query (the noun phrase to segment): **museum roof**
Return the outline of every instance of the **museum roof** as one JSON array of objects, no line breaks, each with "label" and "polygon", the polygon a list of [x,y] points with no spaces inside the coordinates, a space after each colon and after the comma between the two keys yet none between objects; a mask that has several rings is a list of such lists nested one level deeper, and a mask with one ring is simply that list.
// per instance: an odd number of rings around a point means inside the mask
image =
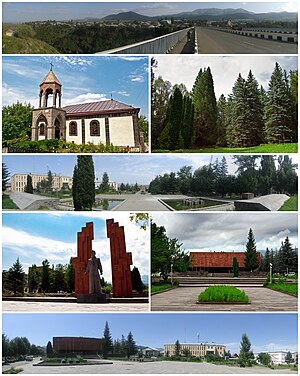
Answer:
[{"label": "museum roof", "polygon": [[52,70],[51,69],[42,81],[40,85],[47,83],[56,83],[60,85],[62,84],[60,82]]},{"label": "museum roof", "polygon": [[122,112],[133,111],[140,110],[129,105],[119,102],[115,100],[111,99],[111,100],[98,101],[96,102],[71,105],[63,107],[66,112],[66,116],[75,115],[101,114],[116,112]]}]

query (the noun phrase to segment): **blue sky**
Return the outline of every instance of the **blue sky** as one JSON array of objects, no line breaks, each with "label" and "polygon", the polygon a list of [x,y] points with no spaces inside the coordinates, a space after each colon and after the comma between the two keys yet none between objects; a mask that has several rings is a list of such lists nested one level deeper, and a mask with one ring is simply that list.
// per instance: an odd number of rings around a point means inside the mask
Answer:
[{"label": "blue sky", "polygon": [[197,343],[199,334],[199,342],[214,342],[220,344],[225,344],[232,353],[239,352],[240,342],[243,333],[247,333],[254,351],[265,351],[288,350],[297,351],[297,314],[263,314],[259,313],[247,314],[240,313],[220,314],[176,314],[144,314],[19,314],[3,314],[3,332],[11,339],[17,336],[26,336],[31,343],[44,345],[55,336],[75,336],[98,337],[102,336],[105,323],[107,320],[113,338],[121,338],[122,334],[126,336],[131,330],[137,345],[160,347],[168,343],[174,343],[177,339],[182,343]]},{"label": "blue sky", "polygon": [[70,257],[76,256],[77,251],[76,247],[77,237],[77,233],[90,221],[94,222],[94,232],[95,238],[93,242],[93,248],[96,252],[97,256],[101,259],[105,281],[111,281],[111,273],[109,239],[106,236],[106,219],[113,218],[125,229],[125,239],[127,252],[132,252],[133,262],[133,266],[137,267],[142,275],[149,275],[149,228],[145,231],[139,228],[139,226],[129,221],[129,213],[83,213],[79,214],[75,213],[56,213],[47,214],[43,213],[32,214],[20,213],[16,214],[12,213],[5,213],[2,217],[2,268],[7,270],[18,257],[27,273],[28,266],[34,264],[39,265],[47,258],[51,265],[60,263],[65,264],[69,263]]},{"label": "blue sky", "polygon": [[19,3],[5,2],[3,5],[3,22],[12,22],[39,21],[52,19],[59,20],[82,19],[87,17],[100,18],[110,14],[116,14],[121,12],[132,11],[145,15],[150,16],[174,14],[186,11],[191,11],[202,8],[212,8],[214,7],[223,9],[228,8],[240,8],[257,13],[262,13],[276,11],[297,11],[297,2],[203,2],[199,3],[195,2],[122,2],[98,2],[94,3],[86,2],[75,2],[69,3],[61,2],[58,4],[54,2],[36,2],[38,3],[27,2]]},{"label": "blue sky", "polygon": [[102,100],[113,99],[141,109],[140,113],[144,115],[148,116],[148,57],[141,57],[127,56],[122,57],[110,56],[57,56],[9,56],[3,57],[2,65],[3,79],[2,99],[3,105],[9,105],[18,101],[22,103],[31,103],[34,107],[38,107],[39,85],[50,70],[50,63],[53,62],[53,70],[62,85],[62,106],[73,104],[86,103]]},{"label": "blue sky", "polygon": [[178,239],[182,246],[187,251],[231,251],[242,252],[245,250],[249,229],[252,228],[256,242],[257,251],[269,249],[277,250],[281,247],[281,242],[288,236],[293,247],[298,247],[298,218],[297,213],[291,213],[277,212],[273,213],[257,212],[244,213],[240,212],[218,213],[164,213],[152,213],[153,221],[160,226],[164,226],[168,237]]},{"label": "blue sky", "polygon": [[[93,156],[96,177],[101,182],[104,171],[108,173],[110,181],[123,182],[133,184],[137,183],[142,184],[149,184],[151,180],[157,176],[165,173],[176,172],[183,166],[192,166],[194,170],[204,165],[215,162],[217,158],[221,160],[223,156],[218,154],[213,156],[207,155],[185,154],[181,155],[171,154],[162,156],[157,154],[152,156],[134,155],[124,155],[120,156],[112,155],[99,155]],[[3,161],[7,166],[11,176],[16,173],[28,173],[47,174],[48,168],[55,174],[60,175],[72,176],[74,167],[76,163],[76,156],[68,155],[24,155],[20,156],[14,155],[3,155]],[[226,155],[229,173],[233,174],[237,171],[237,166],[233,162],[232,156]],[[295,156],[289,155],[295,163]]]}]

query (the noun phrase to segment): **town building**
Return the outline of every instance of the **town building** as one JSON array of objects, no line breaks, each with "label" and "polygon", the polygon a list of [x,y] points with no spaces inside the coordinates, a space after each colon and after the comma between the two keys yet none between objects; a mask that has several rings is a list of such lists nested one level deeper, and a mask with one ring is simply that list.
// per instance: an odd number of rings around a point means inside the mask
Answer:
[{"label": "town building", "polygon": [[117,101],[112,99],[90,103],[79,104],[62,107],[62,85],[54,73],[51,66],[51,69],[42,81],[40,85],[39,96],[39,104],[38,108],[32,111],[32,134],[31,139],[34,141],[49,139],[60,139],[77,144],[93,144],[98,145],[101,143],[105,145],[112,145],[134,151],[144,151],[144,145],[143,136],[139,130],[138,125],[138,116],[140,109]]},{"label": "town building", "polygon": [[[226,273],[232,271],[233,260],[235,256],[236,257],[241,271],[245,270],[244,264],[245,252],[217,252],[211,251],[209,252],[190,252],[189,256],[192,266],[192,271],[205,272],[215,272]],[[259,252],[257,252],[259,265],[261,264],[261,256]]]},{"label": "town building", "polygon": [[86,355],[96,355],[101,353],[101,348],[103,340],[98,338],[76,337],[53,337],[53,347],[54,351],[58,354],[65,354],[72,353]]},{"label": "town building", "polygon": [[[24,192],[27,181],[27,176],[30,175],[32,179],[32,183],[33,189],[37,189],[37,185],[43,181],[48,179],[48,175],[40,174],[31,174],[22,173],[18,174],[14,174],[11,178],[11,192]],[[56,175],[52,175],[52,190],[56,191],[63,189],[71,189],[72,187],[73,181],[72,177]]]},{"label": "town building", "polygon": [[[270,352],[265,352],[268,353],[271,357],[271,361],[274,365],[278,365],[287,364],[286,361],[286,357],[288,353],[288,351],[274,351]],[[293,358],[293,362],[296,362],[296,359],[298,355],[298,353],[290,351],[292,352],[289,353],[291,353]],[[256,359],[260,353],[254,353]]]},{"label": "town building", "polygon": [[144,357],[148,358],[151,357],[158,357],[162,355],[161,352],[161,350],[156,348],[151,347],[147,347],[143,349],[141,350],[143,351],[141,351]]},{"label": "town building", "polygon": [[[190,355],[196,357],[203,358],[208,355],[213,355],[221,357],[225,357],[226,346],[224,345],[219,345],[212,343],[180,343],[180,355],[184,355],[187,350],[189,351]],[[175,355],[176,351],[176,345],[174,344],[165,344],[164,347],[164,355],[167,356],[171,356]]]}]

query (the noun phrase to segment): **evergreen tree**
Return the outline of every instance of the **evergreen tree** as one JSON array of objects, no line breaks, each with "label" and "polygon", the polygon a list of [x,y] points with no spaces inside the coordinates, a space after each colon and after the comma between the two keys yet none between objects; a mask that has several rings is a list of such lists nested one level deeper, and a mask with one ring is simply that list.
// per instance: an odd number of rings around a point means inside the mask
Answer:
[{"label": "evergreen tree", "polygon": [[190,192],[192,176],[192,166],[184,166],[180,168],[180,169],[177,173],[177,174],[179,189],[182,194],[186,194]]},{"label": "evergreen tree", "polygon": [[113,342],[112,338],[108,324],[108,322],[106,321],[104,330],[103,335],[103,356],[106,360],[108,356],[109,355],[110,355],[113,349]]},{"label": "evergreen tree", "polygon": [[49,170],[47,176],[47,191],[51,192],[52,191],[53,181],[53,175],[51,171],[52,170]]},{"label": "evergreen tree", "polygon": [[181,353],[181,346],[178,339],[177,341],[176,339],[175,346],[175,351],[174,355],[177,357],[179,357]]},{"label": "evergreen tree", "polygon": [[259,265],[258,260],[258,255],[256,251],[256,247],[254,235],[252,229],[250,228],[248,235],[248,240],[246,246],[245,256],[244,261],[244,265],[246,270],[252,271],[258,268]]},{"label": "evergreen tree", "polygon": [[9,171],[5,163],[2,162],[2,192],[4,192],[6,190],[7,184],[9,180],[10,176]]},{"label": "evergreen tree", "polygon": [[49,356],[53,355],[53,350],[52,343],[49,341],[47,344],[46,348],[46,352],[47,356]]},{"label": "evergreen tree", "polygon": [[28,275],[28,283],[29,291],[31,291],[31,292],[38,289],[39,286],[41,281],[41,276],[36,265],[34,264],[29,268]]},{"label": "evergreen tree", "polygon": [[51,284],[50,286],[51,280],[51,273],[49,261],[47,259],[42,262],[42,270],[41,283],[41,287],[44,292],[49,292],[51,289]]},{"label": "evergreen tree", "polygon": [[268,143],[283,143],[291,141],[292,133],[291,124],[292,126],[292,115],[291,111],[292,107],[292,101],[288,85],[285,78],[285,74],[279,64],[276,61],[275,67],[270,79],[265,108],[265,126],[264,130],[265,134],[265,138]]},{"label": "evergreen tree", "polygon": [[294,361],[293,357],[290,351],[288,351],[286,356],[285,358],[285,362],[288,364],[295,362]]},{"label": "evergreen tree", "polygon": [[240,346],[239,362],[241,367],[244,367],[251,366],[251,360],[253,357],[253,353],[251,350],[251,343],[247,335],[245,334],[242,335],[242,340]]},{"label": "evergreen tree", "polygon": [[131,331],[128,334],[126,342],[127,358],[129,359],[131,355],[135,355],[137,353],[137,349],[136,344],[133,338]]},{"label": "evergreen tree", "polygon": [[72,191],[74,207],[75,211],[82,210],[92,210],[92,207],[95,201],[95,184],[94,165],[93,161],[92,156],[81,155],[77,157],[77,164],[74,168],[73,177],[73,182]]},{"label": "evergreen tree", "polygon": [[194,107],[194,143],[197,148],[205,145],[215,145],[217,140],[217,123],[218,115],[217,104],[214,89],[214,83],[210,68],[209,67],[203,71],[201,68],[196,78],[192,91],[192,95]]},{"label": "evergreen tree", "polygon": [[109,183],[109,177],[107,173],[108,172],[104,172],[103,174],[102,181],[100,187],[100,191],[101,193],[105,193],[109,192],[110,188]]},{"label": "evergreen tree", "polygon": [[268,272],[270,268],[271,258],[271,254],[268,248],[267,248],[263,259],[263,263],[262,266],[263,266],[262,270],[266,272]]},{"label": "evergreen tree", "polygon": [[138,292],[142,292],[144,289],[144,285],[141,279],[141,276],[139,271],[137,267],[134,267],[132,271],[131,270],[132,285],[132,289],[138,291]]},{"label": "evergreen tree", "polygon": [[259,190],[262,195],[266,195],[272,193],[272,188],[275,187],[276,183],[276,169],[275,164],[274,157],[269,155],[262,155],[261,157],[259,173]]},{"label": "evergreen tree", "polygon": [[217,103],[218,116],[217,121],[217,145],[222,146],[226,146],[226,111],[227,103],[226,98],[222,93]]},{"label": "evergreen tree", "polygon": [[9,268],[8,273],[8,281],[11,291],[13,291],[14,295],[20,294],[22,295],[24,294],[25,278],[25,273],[23,269],[23,267],[19,260],[19,258],[17,258],[17,259],[13,264],[11,268]]},{"label": "evergreen tree", "polygon": [[278,254],[279,260],[279,267],[280,273],[287,273],[290,271],[294,271],[294,264],[293,249],[288,237],[289,236],[287,236],[281,246]]},{"label": "evergreen tree", "polygon": [[73,266],[72,259],[71,257],[68,265],[67,265],[65,277],[66,287],[68,292],[73,292],[75,287],[75,272]]},{"label": "evergreen tree", "polygon": [[28,193],[33,194],[33,190],[32,179],[31,175],[28,174],[27,177],[27,182],[24,188],[24,192]]},{"label": "evergreen tree", "polygon": [[180,132],[182,127],[183,103],[183,98],[180,89],[176,87],[170,101],[170,105],[169,122],[168,124],[169,128],[169,145],[168,150],[174,150],[179,149],[181,145],[180,136],[181,136]]},{"label": "evergreen tree", "polygon": [[234,257],[233,260],[233,277],[238,277],[239,275],[239,265],[236,257]]},{"label": "evergreen tree", "polygon": [[194,106],[190,97],[191,96],[185,95],[183,98],[183,121],[181,129],[181,134],[183,139],[184,147],[185,149],[189,149],[191,147],[192,141],[193,130],[194,118]]}]

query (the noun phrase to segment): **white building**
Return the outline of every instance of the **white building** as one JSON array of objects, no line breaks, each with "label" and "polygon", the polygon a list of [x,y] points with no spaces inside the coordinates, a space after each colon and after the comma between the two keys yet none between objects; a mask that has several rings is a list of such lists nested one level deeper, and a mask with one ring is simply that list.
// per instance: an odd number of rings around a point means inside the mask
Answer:
[{"label": "white building", "polygon": [[[274,351],[272,352],[265,352],[267,353],[271,356],[271,360],[274,365],[286,364],[286,358],[288,351]],[[297,353],[296,352],[292,352],[290,351],[294,360],[295,363],[297,355]],[[259,354],[260,353],[255,353],[255,357],[257,358]]]},{"label": "white building", "polygon": [[[27,176],[30,175],[32,179],[32,183],[33,189],[37,189],[37,184],[44,180],[48,180],[48,175],[41,174],[21,173],[19,174],[14,174],[11,178],[11,192],[24,192],[26,184],[27,184]],[[62,188],[66,188],[71,189],[72,187],[73,181],[72,177],[64,176],[60,176],[52,175],[52,189],[56,191],[57,190],[61,190]]]},{"label": "white building", "polygon": [[[214,355],[218,356],[223,357],[225,356],[226,346],[224,345],[220,345],[212,343],[180,343],[180,355],[184,355],[187,350],[188,350],[191,356],[193,356],[203,358],[208,355]],[[171,356],[175,355],[176,349],[176,348],[175,344],[165,344],[164,347],[164,355],[167,356]]]}]

